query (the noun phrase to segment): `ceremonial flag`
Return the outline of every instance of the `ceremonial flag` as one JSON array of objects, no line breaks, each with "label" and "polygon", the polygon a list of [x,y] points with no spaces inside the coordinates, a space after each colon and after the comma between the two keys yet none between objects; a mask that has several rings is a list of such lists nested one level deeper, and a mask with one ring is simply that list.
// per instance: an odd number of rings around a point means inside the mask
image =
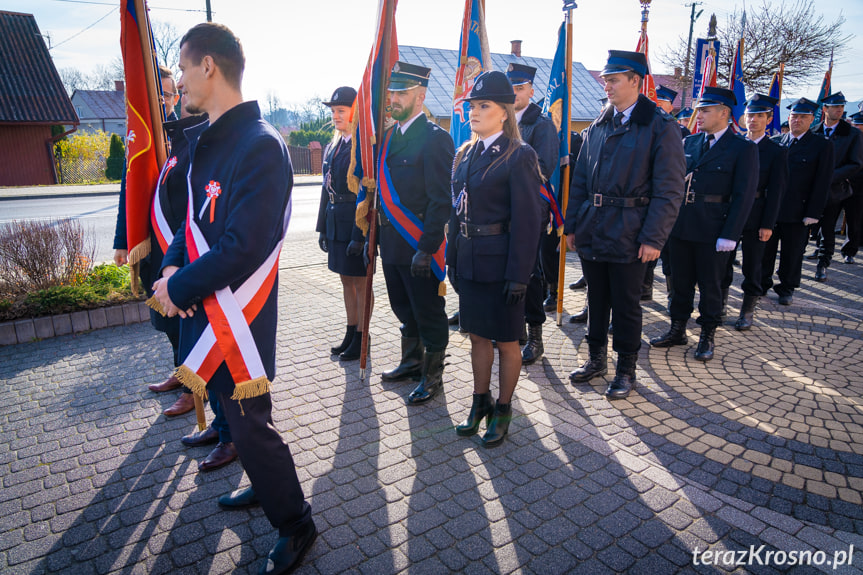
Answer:
[{"label": "ceremonial flag", "polygon": [[[125,79],[126,127],[126,185],[125,192],[128,259],[130,266],[134,269],[138,262],[150,252],[150,209],[161,166],[167,160],[162,129],[162,111],[157,97],[161,91],[147,12],[144,0],[123,0],[120,5],[121,25],[121,48]],[[133,273],[133,287],[137,288],[137,274]]]},{"label": "ceremonial flag", "polygon": [[[833,62],[833,52],[831,49],[831,56],[828,69],[825,73],[817,101],[820,104],[824,98],[830,95],[831,91],[831,86]],[[815,114],[815,117],[813,123],[816,124],[821,121],[821,107],[819,107]]]},{"label": "ceremonial flag", "polygon": [[642,93],[656,104],[657,98],[655,84],[652,74],[649,73],[650,67],[648,52],[648,39],[646,31],[646,21],[644,24],[644,28],[639,38],[636,50],[638,52],[644,53],[648,67],[648,74],[646,75],[642,84]]},{"label": "ceremonial flag", "polygon": [[469,105],[465,100],[473,87],[476,77],[485,71],[490,70],[491,62],[485,26],[483,3],[479,0],[465,0],[465,5],[460,40],[459,56],[455,80],[450,133],[457,149],[472,136],[468,115]]},{"label": "ceremonial flag", "polygon": [[713,80],[715,83],[715,58],[720,50],[720,41],[713,39],[707,39],[699,38],[696,42],[695,65],[693,73],[693,84],[691,97],[694,102],[699,98],[702,92],[702,84],[705,74],[706,63],[711,52],[713,53],[714,61],[714,70],[712,74]]},{"label": "ceremonial flag", "polygon": [[729,89],[734,92],[738,104],[732,108],[732,118],[735,129],[739,132],[746,132],[746,128],[740,123],[742,117],[745,112],[745,88],[742,81],[743,73],[742,63],[744,43],[744,39],[742,37],[738,42],[734,54],[731,74],[729,82]]},{"label": "ceremonial flag", "polygon": [[561,188],[562,167],[569,163],[570,143],[569,131],[570,123],[570,111],[569,92],[567,83],[566,38],[567,29],[565,21],[560,27],[557,47],[551,69],[549,83],[544,100],[543,109],[543,114],[552,119],[558,131],[559,145],[559,161],[548,183],[552,188],[552,211],[555,221],[555,229],[562,230],[563,221],[557,201]]},{"label": "ceremonial flag", "polygon": [[770,125],[767,129],[767,134],[771,136],[778,135],[781,133],[781,117],[780,113],[781,95],[781,72],[774,74],[771,85],[770,90],[768,95],[773,98],[776,98],[778,103],[774,106],[772,119]]},{"label": "ceremonial flag", "polygon": [[355,136],[352,143],[352,155],[348,178],[349,188],[357,194],[356,224],[367,234],[369,226],[367,217],[369,210],[369,206],[376,189],[375,164],[376,143],[383,134],[377,134],[382,106],[387,96],[387,86],[392,67],[398,59],[398,46],[394,20],[390,36],[388,53],[384,53],[386,27],[385,18],[387,13],[394,14],[397,6],[397,0],[379,0],[377,11],[377,23],[375,39],[354,106],[353,114],[355,125]]},{"label": "ceremonial flag", "polygon": [[[716,66],[716,53],[713,46],[713,42],[709,41],[707,45],[707,50],[704,57],[702,68],[702,75],[700,81],[700,86],[695,98],[696,102],[702,97],[704,88],[716,86],[717,73]],[[696,122],[696,115],[694,112],[689,122],[688,128],[692,134],[699,133]]]}]

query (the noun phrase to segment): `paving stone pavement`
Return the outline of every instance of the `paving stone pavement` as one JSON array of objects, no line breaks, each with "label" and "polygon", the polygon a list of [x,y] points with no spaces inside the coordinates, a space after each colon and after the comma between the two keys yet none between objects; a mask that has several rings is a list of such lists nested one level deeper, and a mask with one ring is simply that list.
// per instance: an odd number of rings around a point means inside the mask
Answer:
[{"label": "paving stone pavement", "polygon": [[[641,348],[638,373],[640,387],[629,399],[610,403],[601,395],[609,378],[573,387],[567,374],[586,357],[583,325],[545,323],[546,353],[541,362],[522,369],[509,438],[498,449],[483,450],[477,437],[460,439],[452,429],[469,411],[472,387],[468,338],[451,330],[444,394],[425,406],[408,409],[403,400],[412,384],[381,383],[380,373],[399,361],[398,323],[388,307],[381,273],[376,276],[376,308],[371,327],[370,377],[360,380],[358,362],[334,362],[327,349],[342,337],[344,320],[338,278],[327,270],[313,234],[290,234],[281,260],[279,345],[273,397],[275,425],[290,445],[320,536],[297,573],[650,573],[862,573],[863,558],[863,378],[858,358],[863,350],[863,266],[834,263],[827,284],[812,282],[814,267],[807,261],[803,284],[790,307],[779,306],[773,293],[760,304],[754,329],[744,334],[731,329],[742,295],[733,287],[728,324],[717,333],[717,358],[705,365],[692,359],[697,330],[690,321],[691,345],[667,349]],[[185,449],[178,439],[194,427],[193,414],[168,420],[161,413],[177,395],[149,393],[146,385],[163,380],[171,367],[168,341],[145,323],[1,348],[0,359],[0,573],[254,573],[277,537],[260,509],[221,512],[215,498],[248,482],[238,462],[211,473],[196,473],[209,448]],[[852,566],[713,565],[693,562],[693,551],[744,551],[764,545],[762,552],[824,552],[828,561],[855,546]],[[644,341],[666,329],[664,288],[659,274],[653,302],[645,304]],[[565,291],[565,310],[576,313],[584,304],[584,292]],[[579,276],[577,260],[569,256],[568,281]],[[456,297],[447,298],[448,311],[456,309]]]}]

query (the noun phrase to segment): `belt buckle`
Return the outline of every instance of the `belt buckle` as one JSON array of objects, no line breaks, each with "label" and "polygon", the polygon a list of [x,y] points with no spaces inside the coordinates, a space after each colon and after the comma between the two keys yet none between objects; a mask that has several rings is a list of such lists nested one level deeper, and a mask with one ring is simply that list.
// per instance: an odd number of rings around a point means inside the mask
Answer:
[{"label": "belt buckle", "polygon": [[602,205],[602,194],[594,194],[593,201],[593,206],[596,207],[601,207]]},{"label": "belt buckle", "polygon": [[335,204],[335,197],[333,192],[328,190],[327,192],[329,197],[329,202],[333,204]]},{"label": "belt buckle", "polygon": [[685,198],[685,202],[686,204],[690,204],[695,202],[695,193],[691,191],[687,191],[686,194]]},{"label": "belt buckle", "polygon": [[468,238],[470,237],[468,231],[468,224],[465,222],[459,222],[459,229],[460,233],[463,237]]}]

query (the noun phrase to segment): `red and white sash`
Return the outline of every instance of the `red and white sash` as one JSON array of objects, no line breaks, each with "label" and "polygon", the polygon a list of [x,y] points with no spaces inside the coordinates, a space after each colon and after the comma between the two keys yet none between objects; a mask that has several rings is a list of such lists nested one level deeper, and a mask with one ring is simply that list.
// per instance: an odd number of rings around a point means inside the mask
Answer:
[{"label": "red and white sash", "polygon": [[[282,241],[280,241],[260,267],[235,292],[228,287],[218,290],[204,298],[203,305],[209,322],[191,351],[177,370],[178,379],[200,397],[207,398],[206,385],[223,361],[227,364],[235,385],[232,399],[239,400],[259,396],[269,392],[270,384],[255,341],[249,326],[265,304],[273,288],[278,272],[278,264]],[[209,246],[193,216],[193,198],[190,177],[189,180],[189,203],[186,222],[186,243],[190,261],[194,261],[209,251]],[[283,238],[288,226],[291,212],[290,198],[283,221]]]},{"label": "red and white sash", "polygon": [[165,254],[172,241],[174,236],[165,216],[159,193],[161,186],[165,184],[166,179],[171,170],[177,165],[177,157],[173,156],[166,161],[162,169],[158,179],[151,210],[151,225],[163,255]]}]

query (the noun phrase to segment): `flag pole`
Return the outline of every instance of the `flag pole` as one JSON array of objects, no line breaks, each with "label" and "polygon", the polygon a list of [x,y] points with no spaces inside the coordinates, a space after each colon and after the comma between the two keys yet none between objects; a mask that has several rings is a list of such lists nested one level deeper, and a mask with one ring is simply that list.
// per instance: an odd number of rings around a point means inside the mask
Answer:
[{"label": "flag pole", "polygon": [[164,110],[160,100],[161,85],[157,83],[159,75],[156,63],[157,59],[154,47],[146,0],[134,0],[138,18],[139,36],[141,40],[147,89],[154,143],[158,166],[160,169],[167,160],[167,149],[164,132],[162,127]]},{"label": "flag pole", "polygon": [[[376,188],[371,199],[368,214],[369,221],[368,242],[368,258],[369,262],[366,272],[365,296],[363,304],[362,338],[361,343],[360,368],[360,379],[365,380],[369,347],[369,334],[370,318],[372,310],[372,299],[373,279],[376,263],[377,222],[378,212],[378,198],[379,192]],[[379,144],[383,141],[386,116],[386,89],[393,63],[388,60],[392,42],[392,33],[395,5],[395,0],[385,0],[385,12],[383,38],[381,49],[384,67],[380,76],[380,86],[378,87],[380,98],[376,129],[376,140],[373,144]],[[380,153],[380,145],[376,152]],[[375,173],[375,182],[378,179]]]},{"label": "flag pole", "polygon": [[[573,0],[564,0],[566,31],[565,79],[567,90],[567,100],[565,108],[562,112],[561,125],[565,127],[565,137],[570,138],[571,120],[572,74],[572,10],[578,7]],[[556,316],[558,326],[562,325],[563,309],[563,297],[565,281],[566,251],[565,235],[560,235],[559,247],[558,295]],[[569,193],[570,174],[571,166],[567,156],[561,175],[561,208],[564,218],[566,217]]]}]

